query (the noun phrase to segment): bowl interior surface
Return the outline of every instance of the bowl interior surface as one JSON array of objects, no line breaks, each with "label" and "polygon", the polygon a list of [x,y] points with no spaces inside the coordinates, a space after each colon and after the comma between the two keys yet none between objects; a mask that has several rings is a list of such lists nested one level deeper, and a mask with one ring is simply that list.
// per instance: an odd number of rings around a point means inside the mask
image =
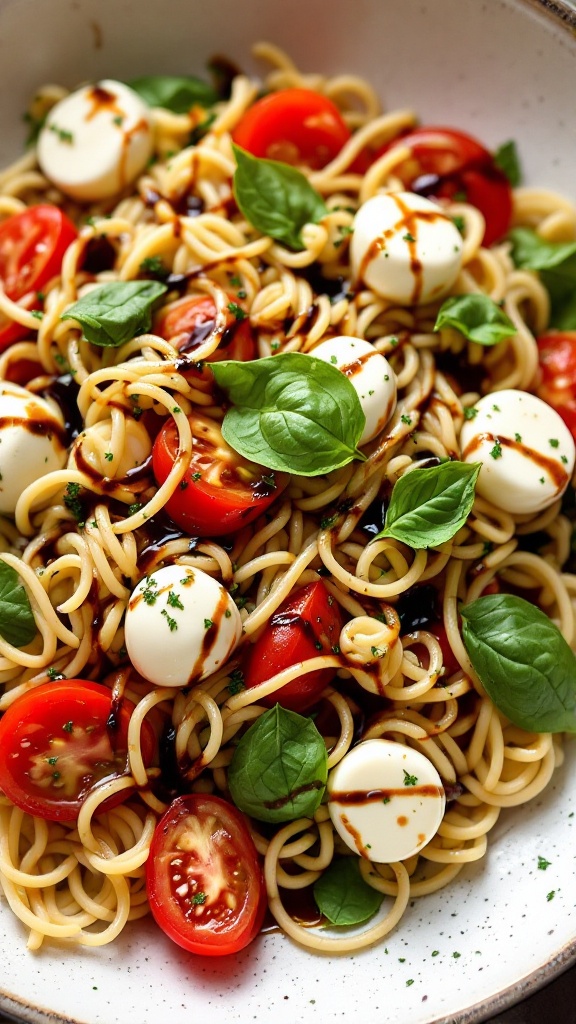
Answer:
[{"label": "bowl interior surface", "polygon": [[[274,1019],[279,1024],[302,1024],[346,1018],[356,1007],[366,1024],[390,1022],[479,1021],[549,979],[575,958],[576,868],[573,855],[576,787],[570,743],[566,763],[543,796],[530,805],[501,815],[486,859],[467,868],[447,890],[414,903],[399,928],[381,947],[341,959],[306,953],[278,934],[264,935],[243,953],[218,961],[193,959],[162,937],[150,922],[135,923],[114,946],[77,952],[59,945],[28,954],[22,930],[0,899],[0,1008],[41,1023],[62,1019],[89,1024],[150,1024],[162,1020],[188,1024],[191,1015],[220,1024]],[[362,75],[377,88],[387,109],[415,108],[422,122],[460,127],[493,148],[510,138],[516,140],[526,183],[557,189],[576,201],[574,99],[576,88],[576,39],[569,9],[555,4],[556,16],[535,0],[296,0],[213,1],[194,4],[181,0],[0,0],[0,166],[19,155],[24,142],[23,112],[38,85],[52,81],[69,86],[103,77],[125,79],[144,74],[203,74],[208,58],[224,54],[249,73],[263,73],[251,58],[251,44],[264,38],[282,47],[307,72]],[[539,855],[552,862],[547,872],[537,870]]]}]

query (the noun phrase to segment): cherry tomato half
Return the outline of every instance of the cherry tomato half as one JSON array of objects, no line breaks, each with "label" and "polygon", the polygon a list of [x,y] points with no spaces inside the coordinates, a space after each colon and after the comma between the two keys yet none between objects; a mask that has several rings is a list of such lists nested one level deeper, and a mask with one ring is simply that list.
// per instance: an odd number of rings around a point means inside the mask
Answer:
[{"label": "cherry tomato half", "polygon": [[[14,301],[21,300],[27,310],[37,309],[41,306],[36,293],[53,277],[59,273],[65,251],[78,234],[76,227],[59,208],[46,204],[31,207],[10,217],[0,224],[0,278],[7,296]],[[0,316],[0,351],[29,333],[28,329],[16,323],[11,322]]]},{"label": "cherry tomato half", "polygon": [[[178,526],[192,536],[211,537],[233,532],[257,518],[282,492],[290,480],[287,474],[275,473],[245,459],[224,442],[219,423],[197,412],[188,416],[194,440],[194,446],[190,464],[179,486],[165,505],[168,514]],[[177,457],[178,445],[178,432],[174,422],[171,418],[162,427],[154,442],[152,457],[154,475],[158,485],[164,483]]]},{"label": "cherry tomato half", "polygon": [[576,440],[576,332],[553,332],[543,335],[537,339],[541,380],[536,390],[538,395],[558,412],[565,422]]},{"label": "cherry tomato half", "polygon": [[337,155],[352,135],[337,107],[327,97],[307,89],[294,88],[279,91],[263,97],[248,109],[233,132],[233,140],[237,145],[258,157],[277,160],[293,165],[304,164],[315,170],[323,168]]},{"label": "cherry tomato half", "polygon": [[[343,624],[339,606],[321,580],[305,586],[289,597],[279,608],[254,644],[249,648],[244,666],[245,687],[252,687],[269,679],[281,670],[297,663],[324,654],[330,654],[338,647],[340,633]],[[261,701],[269,706],[279,703],[290,710],[301,712],[310,708],[318,701],[322,691],[334,675],[334,669],[320,669],[304,674]]]},{"label": "cherry tomato half", "polygon": [[[211,296],[195,295],[184,297],[160,311],[156,319],[155,332],[170,342],[181,352],[193,358],[195,349],[201,345],[213,329],[216,317],[216,306]],[[227,359],[246,361],[254,359],[256,354],[256,346],[253,330],[248,319],[237,319],[232,312],[228,312],[225,332],[220,344],[206,361],[213,362]],[[238,305],[236,298],[231,296],[231,303]]]},{"label": "cherry tomato half", "polygon": [[218,797],[198,794],[179,797],[170,806],[156,827],[147,864],[147,890],[152,913],[158,925],[172,940],[190,952],[213,956],[234,953],[248,945],[260,930],[266,908],[266,894],[262,871],[255,846],[243,816],[233,805]]},{"label": "cherry tomato half", "polygon": [[[80,679],[68,679],[40,685],[17,698],[0,719],[0,788],[16,806],[27,812],[49,820],[71,821],[77,817],[84,799],[100,783],[125,774],[127,770],[127,729],[134,705],[124,698],[117,710],[113,704],[111,691],[103,685]],[[145,722],[142,734],[142,747],[145,764],[151,763],[155,745],[154,732]],[[130,790],[123,790],[105,801],[100,808],[105,811],[118,804],[129,795]]]},{"label": "cherry tomato half", "polygon": [[486,223],[483,245],[489,246],[504,236],[510,226],[512,210],[512,192],[510,184],[504,173],[498,168],[491,153],[472,137],[462,132],[442,127],[423,127],[399,137],[382,149],[378,155],[400,146],[410,147],[412,156],[397,166],[394,173],[398,175],[407,189],[429,197],[454,199],[460,195],[483,214]]}]

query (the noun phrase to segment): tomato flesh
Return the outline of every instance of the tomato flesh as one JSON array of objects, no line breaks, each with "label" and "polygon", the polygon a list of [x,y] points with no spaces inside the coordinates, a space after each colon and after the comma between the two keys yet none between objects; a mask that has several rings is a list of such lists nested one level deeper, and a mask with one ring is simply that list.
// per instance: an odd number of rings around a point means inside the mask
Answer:
[{"label": "tomato flesh", "polygon": [[260,99],[246,112],[233,132],[233,138],[235,143],[255,156],[279,161],[293,165],[304,164],[313,169],[323,168],[337,155],[352,135],[337,107],[327,97],[306,89],[294,88],[278,91]]},{"label": "tomato flesh", "polygon": [[[189,418],[194,440],[194,446],[190,463],[181,483],[165,505],[166,511],[175,523],[192,536],[217,536],[233,532],[257,518],[279,495],[288,484],[289,475],[280,473],[273,473],[243,458],[226,444],[216,421],[195,412]],[[178,445],[178,433],[174,421],[170,419],[163,426],[155,440],[153,450],[153,471],[159,486],[165,481],[177,457]]]},{"label": "tomato flesh", "polygon": [[411,149],[411,156],[393,169],[408,189],[433,198],[456,199],[460,196],[483,213],[486,224],[483,244],[489,246],[504,236],[509,229],[512,213],[512,189],[506,176],[497,166],[491,153],[472,137],[463,132],[441,127],[422,127],[399,137],[382,149],[378,155],[400,146]]},{"label": "tomato flesh", "polygon": [[188,951],[204,955],[218,956],[237,952],[249,943],[260,930],[266,907],[266,895],[262,871],[257,852],[244,818],[234,806],[219,797],[195,794],[177,798],[169,807],[156,827],[147,864],[147,890],[152,913],[160,928],[175,942]]},{"label": "tomato flesh", "polygon": [[[110,689],[102,685],[81,679],[71,679],[41,685],[19,697],[6,711],[0,721],[0,788],[16,806],[27,812],[49,820],[74,820],[78,815],[83,801],[99,783],[124,775],[127,770],[127,729],[134,705],[124,698],[116,709]],[[145,722],[142,734],[142,747],[145,764],[151,763],[155,745],[154,733]],[[130,790],[124,790],[105,801],[99,810],[106,811],[126,798]]]},{"label": "tomato flesh", "polygon": [[[182,298],[159,312],[155,324],[155,332],[167,340],[182,353],[193,359],[194,350],[202,344],[214,328],[217,314],[215,303],[211,296],[195,295]],[[248,318],[240,319],[228,310],[224,334],[218,347],[205,361],[212,362],[228,359],[246,361],[254,359],[256,355],[256,346],[253,329]],[[230,305],[238,306],[237,297],[230,296]],[[201,369],[189,371],[198,377],[202,376]]]},{"label": "tomato flesh", "polygon": [[[301,588],[281,605],[255,643],[248,651],[244,667],[245,687],[253,687],[267,680],[280,671],[299,662],[324,654],[331,654],[338,650],[339,638],[343,623],[339,605],[330,594],[322,581],[317,581]],[[277,703],[290,710],[300,712],[310,709],[319,699],[322,691],[334,675],[334,669],[328,668],[309,672],[286,684],[278,691],[262,699],[262,703],[271,706]]]},{"label": "tomato flesh", "polygon": [[[63,257],[68,247],[78,236],[77,228],[59,208],[46,204],[41,204],[27,209],[10,217],[0,224],[0,278],[7,296],[14,301],[23,300],[22,305],[28,310],[40,309],[40,302],[36,294],[49,280],[60,272]],[[0,351],[29,334],[29,329],[0,317]]]},{"label": "tomato flesh", "polygon": [[537,339],[541,377],[537,390],[537,395],[555,409],[565,422],[576,441],[576,332],[550,332]]}]

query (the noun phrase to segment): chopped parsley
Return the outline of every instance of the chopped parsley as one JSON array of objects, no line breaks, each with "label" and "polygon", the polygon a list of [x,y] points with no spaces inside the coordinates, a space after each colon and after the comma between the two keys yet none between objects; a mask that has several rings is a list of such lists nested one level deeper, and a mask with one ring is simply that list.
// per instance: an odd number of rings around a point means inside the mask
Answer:
[{"label": "chopped parsley", "polygon": [[73,132],[62,128],[53,123],[48,125],[49,130],[55,133],[58,137],[61,142],[68,144],[72,144],[74,140]]},{"label": "chopped parsley", "polygon": [[474,419],[477,415],[478,411],[477,407],[473,406],[466,406],[463,410],[465,420],[470,421]]},{"label": "chopped parsley", "polygon": [[162,609],[161,614],[166,618],[170,631],[177,631],[178,625],[175,619],[169,615],[166,609]]},{"label": "chopped parsley", "polygon": [[404,786],[413,786],[417,785],[418,781],[417,777],[407,772],[406,769],[403,769],[404,777]]},{"label": "chopped parsley", "polygon": [[191,899],[191,903],[195,905],[201,905],[205,903],[207,898],[206,894],[202,891],[194,894]]},{"label": "chopped parsley", "polygon": [[247,318],[247,314],[237,303],[229,302],[227,308],[232,313],[236,320],[241,321]]},{"label": "chopped parsley", "polygon": [[242,670],[236,668],[231,674],[228,689],[231,695],[235,695],[245,688],[244,677]]},{"label": "chopped parsley", "polygon": [[213,620],[209,618],[204,618],[204,628],[207,630],[211,628],[214,624]]},{"label": "chopped parsley", "polygon": [[84,519],[84,513],[80,497],[81,488],[80,484],[73,482],[69,482],[66,487],[63,500],[66,508],[71,512],[75,519],[79,522]]},{"label": "chopped parsley", "polygon": [[559,440],[555,438],[550,438],[549,441],[550,446],[555,449],[559,447]]},{"label": "chopped parsley", "polygon": [[538,856],[538,870],[546,870],[552,863],[542,856]]},{"label": "chopped parsley", "polygon": [[71,720],[65,723],[64,723],[62,727],[63,731],[67,732],[68,733],[72,733],[74,726],[73,727],[73,722]]},{"label": "chopped parsley", "polygon": [[184,606],[181,601],[178,595],[174,591],[170,590],[167,596],[167,602],[171,607],[181,609],[179,610],[184,610]]},{"label": "chopped parsley", "polygon": [[502,457],[502,448],[501,443],[497,440],[494,445],[489,454],[495,460]]}]

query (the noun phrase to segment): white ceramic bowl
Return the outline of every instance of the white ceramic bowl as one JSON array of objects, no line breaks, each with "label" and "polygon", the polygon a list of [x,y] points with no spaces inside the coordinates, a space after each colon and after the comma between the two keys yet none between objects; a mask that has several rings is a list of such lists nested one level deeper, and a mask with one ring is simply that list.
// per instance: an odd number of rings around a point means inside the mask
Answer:
[{"label": "white ceramic bowl", "polygon": [[[217,961],[197,959],[177,949],[148,922],[128,927],[122,939],[110,947],[78,953],[54,946],[32,955],[24,950],[22,929],[0,901],[0,1009],[45,1024],[55,1019],[94,1024],[188,1024],[191,1019],[223,1024],[274,1020],[278,1024],[315,1024],[358,1016],[366,1024],[393,1022],[481,1021],[550,979],[576,958],[574,907],[576,898],[574,750],[569,748],[567,762],[545,794],[527,807],[502,814],[486,859],[464,871],[450,888],[415,903],[385,946],[341,959],[311,955],[278,934],[263,936],[241,954]],[[18,154],[25,139],[21,116],[37,85],[52,80],[68,86],[99,77],[126,79],[145,73],[202,73],[206,59],[215,53],[228,55],[249,72],[258,72],[249,55],[252,42],[266,38],[284,47],[304,70],[359,73],[370,79],[389,107],[415,107],[424,122],[463,127],[492,147],[511,137],[518,142],[526,182],[556,188],[576,200],[574,96],[576,92],[576,15],[563,0],[263,0],[209,0],[0,0],[0,165]],[[546,872],[536,869],[539,855],[552,862]]]}]

